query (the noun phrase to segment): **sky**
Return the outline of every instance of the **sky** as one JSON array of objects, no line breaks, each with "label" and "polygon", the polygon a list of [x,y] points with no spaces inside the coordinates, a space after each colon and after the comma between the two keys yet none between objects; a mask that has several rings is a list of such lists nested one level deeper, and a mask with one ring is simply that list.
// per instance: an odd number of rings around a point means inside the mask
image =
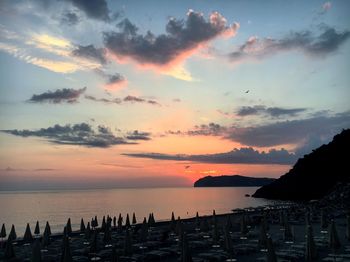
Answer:
[{"label": "sky", "polygon": [[212,1],[200,0],[178,1],[36,0],[1,0],[0,5],[0,190],[25,190],[71,188],[145,187],[158,186],[190,186],[200,177],[236,174],[259,177],[279,177],[289,170],[298,158],[332,139],[334,135],[350,127],[350,78],[349,74],[350,60],[350,2],[346,0],[322,1],[263,1],[224,0]]}]

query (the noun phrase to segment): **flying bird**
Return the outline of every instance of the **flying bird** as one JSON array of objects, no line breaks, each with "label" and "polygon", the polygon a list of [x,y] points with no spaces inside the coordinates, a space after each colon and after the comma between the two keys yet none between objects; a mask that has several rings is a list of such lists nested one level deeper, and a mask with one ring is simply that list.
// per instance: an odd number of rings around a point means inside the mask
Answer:
[{"label": "flying bird", "polygon": [[250,90],[248,90],[244,93],[249,93]]},{"label": "flying bird", "polygon": [[190,168],[190,165],[186,165],[188,166],[185,166],[185,170],[186,169]]}]

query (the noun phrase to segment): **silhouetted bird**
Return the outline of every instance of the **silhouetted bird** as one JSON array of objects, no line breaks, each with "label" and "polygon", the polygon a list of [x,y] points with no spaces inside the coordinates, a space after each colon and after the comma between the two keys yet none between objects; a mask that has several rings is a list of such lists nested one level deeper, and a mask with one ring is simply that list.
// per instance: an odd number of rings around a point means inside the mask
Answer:
[{"label": "silhouetted bird", "polygon": [[248,91],[245,91],[245,93],[249,93],[250,90],[246,90]]}]

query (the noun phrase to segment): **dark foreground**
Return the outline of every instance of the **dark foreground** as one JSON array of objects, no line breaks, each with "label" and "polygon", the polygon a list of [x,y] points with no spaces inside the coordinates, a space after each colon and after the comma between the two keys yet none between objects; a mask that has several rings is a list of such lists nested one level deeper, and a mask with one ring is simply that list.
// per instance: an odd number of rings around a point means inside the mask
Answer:
[{"label": "dark foreground", "polygon": [[4,241],[0,250],[0,258],[4,261],[350,261],[350,217],[343,205],[336,201],[331,202],[316,202],[306,205],[298,205],[294,204],[282,206],[264,207],[252,209],[236,210],[230,214],[207,216],[183,220],[175,219],[165,222],[155,222],[151,214],[147,222],[132,225],[131,220],[126,219],[125,223],[120,219],[108,218],[97,222],[102,225],[94,228],[83,225],[82,231],[76,232],[70,232],[69,222],[63,234],[50,235],[46,233],[32,238],[31,232],[27,233],[25,239],[10,237],[10,241]]}]

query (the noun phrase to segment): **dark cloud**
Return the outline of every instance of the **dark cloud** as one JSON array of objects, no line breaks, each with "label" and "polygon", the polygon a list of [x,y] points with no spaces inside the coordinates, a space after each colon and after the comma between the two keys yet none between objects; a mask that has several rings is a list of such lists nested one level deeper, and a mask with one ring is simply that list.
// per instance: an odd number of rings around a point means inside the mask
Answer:
[{"label": "dark cloud", "polygon": [[244,148],[236,148],[229,152],[215,154],[195,155],[186,155],[182,154],[178,155],[174,155],[157,153],[141,153],[123,154],[131,157],[155,159],[162,160],[189,161],[207,163],[232,164],[292,164],[296,160],[296,156],[283,149],[277,150],[273,149],[267,152],[260,152],[250,147]]},{"label": "dark cloud", "polygon": [[237,110],[237,115],[240,116],[245,116],[254,115],[265,114],[269,115],[273,117],[288,116],[295,116],[298,114],[307,110],[306,108],[290,108],[272,107],[268,107],[261,105],[257,105],[253,106],[246,106],[242,107]]},{"label": "dark cloud", "polygon": [[158,66],[167,65],[179,58],[187,52],[196,48],[201,44],[206,42],[220,35],[233,35],[240,26],[236,23],[231,26],[227,26],[226,19],[217,12],[212,13],[208,21],[204,18],[202,14],[189,10],[186,20],[182,20],[171,18],[166,25],[166,34],[156,35],[149,31],[144,35],[138,33],[138,28],[127,19],[125,19],[118,24],[119,32],[104,32],[104,38],[105,46],[114,54],[118,57],[124,58],[126,57],[131,58],[141,64],[150,64]]},{"label": "dark cloud", "polygon": [[160,106],[160,105],[157,101],[148,99],[146,99],[134,96],[129,95],[125,97],[124,97],[123,101],[125,102],[136,103],[147,103],[152,105],[156,105]]},{"label": "dark cloud", "polygon": [[223,135],[226,131],[226,127],[220,125],[215,123],[209,123],[207,126],[206,124],[200,125],[196,125],[193,130],[188,130],[186,133],[186,134],[194,136],[200,135],[207,136],[218,136]]},{"label": "dark cloud", "polygon": [[326,26],[321,26],[319,30],[323,31],[317,36],[312,32],[307,30],[298,32],[291,32],[283,38],[279,39],[267,38],[259,39],[256,37],[250,37],[246,43],[239,47],[238,51],[233,52],[229,56],[232,61],[239,61],[250,58],[261,59],[267,56],[275,54],[282,51],[299,50],[310,56],[318,57],[322,57],[338,50],[338,48],[350,37],[350,31],[346,30],[342,31],[337,31],[333,28]]},{"label": "dark cloud", "polygon": [[77,90],[73,89],[69,89],[67,88],[55,90],[54,92],[50,91],[45,92],[37,95],[35,94],[28,100],[29,102],[40,103],[46,102],[53,103],[61,103],[65,102],[69,103],[73,103],[77,102],[77,99],[86,91],[86,87]]},{"label": "dark cloud", "polygon": [[52,127],[46,128],[42,128],[38,130],[2,130],[2,132],[10,134],[17,136],[26,137],[39,137],[44,138],[51,142],[56,144],[71,145],[77,145],[89,147],[95,147],[106,148],[114,145],[123,144],[131,144],[135,142],[130,142],[126,139],[122,137],[116,137],[107,127],[99,126],[97,131],[93,129],[90,125],[85,123],[80,123],[82,124],[66,125],[62,126],[57,124]]},{"label": "dark cloud", "polygon": [[339,132],[344,128],[350,128],[350,112],[346,113],[339,114],[332,116],[321,116],[305,119],[277,122],[265,125],[239,128],[241,127],[234,127],[228,128],[225,137],[245,145],[250,146],[266,147],[287,144],[299,144],[303,145],[311,139],[327,137],[325,138],[330,138]]},{"label": "dark cloud", "polygon": [[116,73],[112,75],[108,75],[108,79],[106,84],[115,84],[120,83],[125,81],[125,79],[121,74],[117,73]]},{"label": "dark cloud", "polygon": [[132,132],[129,132],[126,137],[127,139],[132,140],[150,140],[151,138],[150,136],[151,134],[147,132],[141,132],[137,130],[136,130]]},{"label": "dark cloud", "polygon": [[239,116],[243,116],[254,115],[258,114],[262,111],[265,111],[265,106],[257,105],[255,106],[245,106],[238,109],[237,114]]},{"label": "dark cloud", "polygon": [[107,51],[103,48],[97,48],[93,46],[95,45],[91,45],[83,46],[79,45],[72,51],[72,55],[74,56],[81,57],[98,62],[98,63],[102,64],[102,65],[107,63],[106,52]]},{"label": "dark cloud", "polygon": [[120,104],[122,103],[121,99],[117,98],[113,99],[101,98],[97,98],[93,96],[89,95],[85,95],[85,99],[86,99],[96,102],[111,103]]},{"label": "dark cloud", "polygon": [[76,7],[83,12],[90,18],[103,21],[108,22],[111,20],[109,14],[110,12],[106,0],[65,0],[69,2],[70,2]]},{"label": "dark cloud", "polygon": [[67,11],[63,13],[61,17],[61,23],[69,26],[73,26],[79,23],[79,19],[78,15],[74,12],[70,11]]},{"label": "dark cloud", "polygon": [[160,106],[160,105],[157,101],[153,100],[151,100],[135,96],[129,95],[121,99],[122,98],[107,99],[109,98],[97,98],[93,96],[89,95],[86,95],[85,98],[89,100],[97,102],[110,103],[120,104],[131,103],[143,103]]}]

